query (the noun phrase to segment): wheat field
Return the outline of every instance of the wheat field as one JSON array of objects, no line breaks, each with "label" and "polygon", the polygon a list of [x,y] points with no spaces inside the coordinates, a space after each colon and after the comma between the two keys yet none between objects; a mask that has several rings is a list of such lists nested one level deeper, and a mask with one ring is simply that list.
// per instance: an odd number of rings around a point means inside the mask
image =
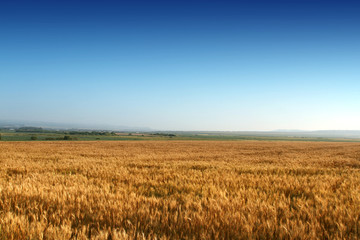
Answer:
[{"label": "wheat field", "polygon": [[0,239],[281,239],[360,239],[360,143],[289,142],[243,141],[176,141],[100,142],[0,142]]}]

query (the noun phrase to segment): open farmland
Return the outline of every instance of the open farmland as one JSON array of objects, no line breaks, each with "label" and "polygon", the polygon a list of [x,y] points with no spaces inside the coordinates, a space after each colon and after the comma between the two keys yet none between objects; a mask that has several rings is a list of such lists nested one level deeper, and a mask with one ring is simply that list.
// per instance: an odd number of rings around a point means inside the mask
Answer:
[{"label": "open farmland", "polygon": [[80,142],[0,142],[0,239],[189,239],[360,239],[360,143],[299,142],[233,141],[152,141]]}]

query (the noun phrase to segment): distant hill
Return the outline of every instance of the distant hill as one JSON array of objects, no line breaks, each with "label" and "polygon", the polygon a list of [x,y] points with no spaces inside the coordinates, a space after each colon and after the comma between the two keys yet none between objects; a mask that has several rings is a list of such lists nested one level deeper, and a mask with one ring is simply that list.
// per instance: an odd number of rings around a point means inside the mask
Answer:
[{"label": "distant hill", "polygon": [[277,131],[273,133],[276,134],[283,136],[287,136],[306,137],[316,137],[345,138],[360,138],[360,130],[327,130],[307,131],[292,131],[288,130],[290,131]]},{"label": "distant hill", "polygon": [[341,138],[360,139],[360,130],[319,130],[315,131],[293,130],[282,129],[271,131],[159,131],[146,127],[135,127],[100,124],[79,124],[57,123],[44,122],[26,121],[21,122],[19,121],[10,121],[0,120],[0,128],[12,129],[27,128],[41,128],[45,130],[78,130],[82,131],[95,130],[116,131],[135,132],[149,132],[191,134],[223,135],[224,136],[253,136],[262,137],[260,136],[269,137],[291,137],[324,138]]},{"label": "distant hill", "polygon": [[181,134],[204,134],[208,135],[239,136],[246,136],[267,137],[283,137],[318,138],[341,138],[360,139],[360,130],[327,130],[309,131],[295,130],[297,131],[291,130],[278,130],[274,131],[166,131],[172,133],[170,132]]},{"label": "distant hill", "polygon": [[75,124],[63,123],[53,123],[49,122],[31,121],[23,121],[25,122],[16,121],[0,120],[0,128],[14,129],[23,128],[42,128],[48,130],[100,130],[123,131],[150,131],[153,129],[146,127],[134,127],[117,125],[95,124],[81,124],[73,123]]}]

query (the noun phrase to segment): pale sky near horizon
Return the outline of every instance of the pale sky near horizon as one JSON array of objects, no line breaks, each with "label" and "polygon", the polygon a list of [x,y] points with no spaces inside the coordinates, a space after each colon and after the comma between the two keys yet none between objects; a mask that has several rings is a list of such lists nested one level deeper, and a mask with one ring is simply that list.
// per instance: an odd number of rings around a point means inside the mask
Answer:
[{"label": "pale sky near horizon", "polygon": [[161,130],[263,130],[286,129],[319,130],[331,129],[360,130],[360,3],[353,1],[299,1],[195,1],[86,1],[0,1],[0,120],[35,121],[66,123],[144,127]]}]

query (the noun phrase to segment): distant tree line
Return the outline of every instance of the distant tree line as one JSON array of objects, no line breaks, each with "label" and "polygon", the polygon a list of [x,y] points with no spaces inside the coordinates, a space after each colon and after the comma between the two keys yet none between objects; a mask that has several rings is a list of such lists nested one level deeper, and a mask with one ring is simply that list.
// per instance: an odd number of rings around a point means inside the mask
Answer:
[{"label": "distant tree line", "polygon": [[101,131],[67,131],[63,133],[66,133],[64,134],[75,135],[90,135],[107,136],[113,136],[117,134],[115,132]]},{"label": "distant tree line", "polygon": [[78,140],[78,138],[76,137],[65,135],[64,137],[60,137],[56,138],[50,137],[45,138],[45,140]]},{"label": "distant tree line", "polygon": [[174,137],[177,135],[173,134],[161,133],[153,133],[149,135],[162,136]]},{"label": "distant tree line", "polygon": [[22,127],[15,129],[16,132],[20,132],[37,133],[55,133],[69,135],[90,135],[109,136],[113,136],[117,134],[113,131],[85,131],[77,130],[72,131],[54,130],[44,129],[40,127]]},{"label": "distant tree line", "polygon": [[[67,135],[66,135],[62,137],[49,137],[45,138],[45,140],[49,140],[53,141],[56,140],[78,140],[78,138],[76,137],[71,136]],[[30,138],[30,140],[34,141],[39,139],[38,138],[36,135],[32,135]]]}]

